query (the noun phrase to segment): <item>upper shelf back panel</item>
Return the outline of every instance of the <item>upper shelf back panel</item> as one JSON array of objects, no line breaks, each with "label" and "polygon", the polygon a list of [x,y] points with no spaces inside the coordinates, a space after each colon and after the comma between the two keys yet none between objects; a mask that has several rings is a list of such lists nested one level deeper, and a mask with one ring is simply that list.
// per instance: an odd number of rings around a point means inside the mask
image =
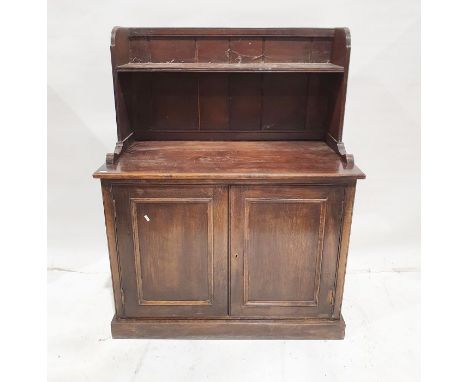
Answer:
[{"label": "upper shelf back panel", "polygon": [[114,64],[119,65],[142,63],[279,63],[332,63],[335,29],[203,29],[181,28],[177,29],[167,28],[158,29],[150,28],[114,28],[112,46],[119,46],[119,60]]},{"label": "upper shelf back panel", "polygon": [[129,63],[200,63],[281,63],[330,63],[333,40],[329,37],[314,37],[310,38],[298,37],[221,37],[189,37],[165,36],[163,37],[135,37],[129,39]]},{"label": "upper shelf back panel", "polygon": [[[183,130],[196,131],[189,137],[203,139],[313,139],[341,141],[349,52],[349,31],[345,28],[245,29],[195,28],[125,28],[115,27],[112,33],[111,47],[119,142],[130,136],[139,139],[188,139]],[[197,77],[184,74],[158,76],[154,75],[144,76],[147,72],[203,72]],[[235,72],[264,73],[246,77]],[[179,91],[180,80],[189,90]],[[227,76],[215,76],[216,72],[233,73]],[[294,75],[275,74],[287,72]],[[181,118],[188,123],[178,123]]]}]

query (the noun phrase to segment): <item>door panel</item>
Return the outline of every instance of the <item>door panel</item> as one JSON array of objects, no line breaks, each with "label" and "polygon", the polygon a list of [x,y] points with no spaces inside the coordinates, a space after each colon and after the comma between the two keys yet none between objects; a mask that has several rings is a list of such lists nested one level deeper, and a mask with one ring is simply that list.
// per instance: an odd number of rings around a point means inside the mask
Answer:
[{"label": "door panel", "polygon": [[343,191],[342,187],[312,186],[283,186],[279,187],[254,186],[250,187],[232,187],[231,194],[231,312],[234,316],[309,317],[330,317],[332,309],[342,209]]},{"label": "door panel", "polygon": [[113,186],[113,193],[116,207],[118,248],[121,266],[126,268],[121,281],[124,297],[124,316],[130,317],[225,316],[227,312],[227,189],[220,187],[206,187],[122,186]]},{"label": "door panel", "polygon": [[140,304],[147,305],[168,305],[183,301],[188,304],[199,305],[207,304],[212,298],[213,292],[212,244],[213,236],[211,231],[212,225],[212,198],[131,198],[132,221],[134,229],[134,234],[137,280],[137,285]]}]

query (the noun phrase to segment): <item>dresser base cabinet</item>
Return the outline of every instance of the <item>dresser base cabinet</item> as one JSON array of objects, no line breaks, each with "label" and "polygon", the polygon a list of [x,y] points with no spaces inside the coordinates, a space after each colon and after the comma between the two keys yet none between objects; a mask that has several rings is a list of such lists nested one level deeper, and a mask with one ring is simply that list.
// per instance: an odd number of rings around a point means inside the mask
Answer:
[{"label": "dresser base cabinet", "polygon": [[345,326],[340,310],[355,185],[181,185],[102,181],[102,186],[116,309],[116,315],[112,321],[113,338],[189,338],[340,339],[344,337]]},{"label": "dresser base cabinet", "polygon": [[118,139],[114,151],[106,155],[106,162],[93,174],[101,183],[115,306],[115,315],[111,325],[113,338],[342,339],[346,330],[341,310],[356,180],[366,176],[354,163],[354,156],[347,153],[342,139],[350,50],[350,35],[348,28],[135,28],[115,27],[111,36],[111,56]]}]

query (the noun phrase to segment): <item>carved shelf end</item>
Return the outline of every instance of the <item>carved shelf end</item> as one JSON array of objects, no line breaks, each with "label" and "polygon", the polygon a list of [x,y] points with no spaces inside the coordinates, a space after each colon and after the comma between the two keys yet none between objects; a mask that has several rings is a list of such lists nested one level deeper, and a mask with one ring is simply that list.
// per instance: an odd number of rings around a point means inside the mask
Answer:
[{"label": "carved shelf end", "polygon": [[133,141],[133,133],[130,133],[124,140],[120,141],[117,142],[115,147],[114,152],[106,154],[106,164],[109,165],[116,164],[119,158],[125,150]]},{"label": "carved shelf end", "polygon": [[124,144],[123,146],[123,142],[117,142],[115,147],[114,152],[106,154],[106,164],[116,164],[123,150]]},{"label": "carved shelf end", "polygon": [[350,169],[354,167],[354,158],[353,154],[351,154],[347,153],[345,147],[344,143],[340,141],[340,142],[337,141],[329,134],[328,133],[326,142],[340,157],[343,162],[345,168]]}]

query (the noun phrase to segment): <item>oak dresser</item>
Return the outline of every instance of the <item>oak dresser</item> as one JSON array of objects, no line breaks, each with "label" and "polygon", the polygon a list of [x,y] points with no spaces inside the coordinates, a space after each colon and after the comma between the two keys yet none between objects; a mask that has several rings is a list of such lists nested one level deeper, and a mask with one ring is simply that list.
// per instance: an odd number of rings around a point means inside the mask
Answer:
[{"label": "oak dresser", "polygon": [[116,28],[112,31],[111,52],[118,139],[114,152],[107,155],[105,164],[93,174],[101,183],[115,302],[115,315],[111,325],[113,338],[227,338],[340,339],[344,337],[345,325],[341,315],[344,281],[356,181],[365,177],[345,149],[342,139],[350,49],[350,34],[347,28],[311,29]]}]

